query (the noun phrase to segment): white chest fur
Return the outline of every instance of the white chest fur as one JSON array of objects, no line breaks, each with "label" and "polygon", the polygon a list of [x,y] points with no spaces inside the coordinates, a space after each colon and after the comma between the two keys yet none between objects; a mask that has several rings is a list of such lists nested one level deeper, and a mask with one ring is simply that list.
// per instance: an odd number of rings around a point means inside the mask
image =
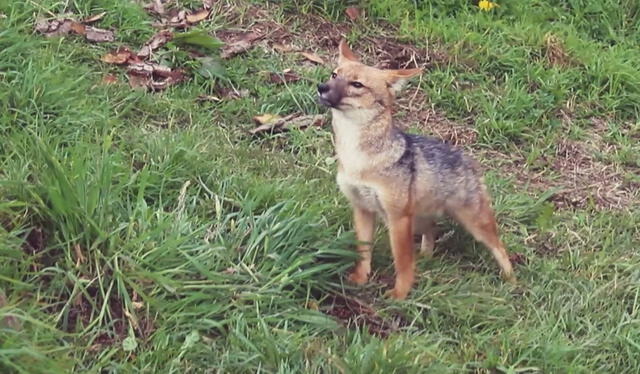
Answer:
[{"label": "white chest fur", "polygon": [[346,113],[333,110],[333,128],[335,136],[335,143],[336,151],[341,167],[336,179],[340,189],[352,204],[370,211],[380,211],[380,204],[375,186],[369,184],[361,178],[362,172],[372,168],[376,161],[376,156],[363,151],[360,146],[363,130],[375,115],[375,112],[362,111]]},{"label": "white chest fur", "polygon": [[364,153],[360,146],[363,128],[367,125],[376,114],[372,111],[362,110],[347,112],[332,110],[333,118],[332,124],[335,137],[335,146],[337,155],[343,170],[349,174],[356,174],[369,168],[373,161],[371,155]]}]

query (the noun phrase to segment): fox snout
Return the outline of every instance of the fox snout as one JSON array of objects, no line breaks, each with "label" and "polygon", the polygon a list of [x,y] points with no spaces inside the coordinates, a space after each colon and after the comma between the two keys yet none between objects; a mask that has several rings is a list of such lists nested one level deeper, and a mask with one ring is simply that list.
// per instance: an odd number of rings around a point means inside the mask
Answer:
[{"label": "fox snout", "polygon": [[317,89],[320,103],[326,106],[333,108],[338,108],[342,99],[344,95],[344,88],[345,84],[338,79],[333,80],[326,83],[322,83],[318,84]]}]

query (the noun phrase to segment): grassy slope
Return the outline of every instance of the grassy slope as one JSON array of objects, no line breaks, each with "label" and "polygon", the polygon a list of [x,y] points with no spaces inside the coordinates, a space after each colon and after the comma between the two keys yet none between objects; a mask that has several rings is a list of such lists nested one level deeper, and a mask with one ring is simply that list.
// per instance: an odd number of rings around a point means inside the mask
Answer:
[{"label": "grassy slope", "polygon": [[[398,304],[379,297],[384,287],[377,282],[360,291],[341,284],[341,277],[352,261],[349,212],[333,181],[333,167],[324,160],[331,155],[331,138],[326,128],[255,140],[245,136],[252,115],[265,112],[321,111],[314,102],[314,82],[329,74],[325,67],[302,70],[307,78],[287,88],[267,85],[257,72],[279,71],[295,63],[293,58],[266,53],[259,48],[229,62],[230,82],[253,93],[251,97],[220,103],[195,103],[199,94],[212,94],[212,83],[199,78],[159,94],[132,92],[125,85],[105,86],[97,84],[111,68],[96,62],[111,46],[86,44],[74,38],[45,39],[31,32],[35,16],[72,10],[84,15],[108,11],[100,26],[117,28],[119,42],[137,46],[153,33],[148,15],[132,1],[87,1],[78,9],[63,9],[58,2],[27,2],[1,6],[0,30],[0,257],[0,286],[8,299],[0,308],[0,366],[3,372],[168,372],[201,372],[205,367],[222,372],[424,372],[515,370],[530,367],[546,372],[637,372],[640,368],[640,329],[638,231],[640,216],[636,205],[619,210],[574,209],[556,211],[551,219],[540,193],[515,186],[511,177],[494,170],[488,174],[506,243],[528,260],[517,268],[520,284],[515,288],[499,282],[492,259],[460,230],[438,246],[435,260],[419,263],[420,280],[409,300]],[[640,95],[639,51],[638,8],[632,3],[573,1],[564,6],[535,1],[502,7],[492,14],[480,14],[464,0],[425,3],[421,9],[404,2],[377,0],[368,9],[370,17],[381,17],[400,25],[399,35],[414,43],[437,42],[452,56],[452,63],[431,70],[422,87],[433,104],[452,118],[474,117],[480,137],[475,149],[521,150],[531,163],[552,150],[550,144],[568,136],[579,141],[588,137],[591,116],[609,120],[605,140],[617,147],[600,156],[614,165],[637,167],[638,104]],[[407,326],[384,340],[359,330],[345,329],[315,309],[329,292],[368,297],[383,318],[401,316]],[[575,63],[550,69],[544,62],[545,36],[549,31],[563,40]],[[46,246],[35,255],[25,254],[25,237],[35,227],[43,230]],[[386,239],[381,234],[375,263],[381,274],[392,274]],[[343,9],[331,2],[315,2],[304,9],[341,18]],[[560,125],[555,114],[569,102],[576,102],[569,129]],[[362,24],[349,34],[353,42],[374,30]],[[225,28],[222,18],[215,18],[200,27]],[[74,247],[79,246],[87,261],[78,264]],[[456,82],[471,82],[468,90],[458,90]],[[482,159],[489,170],[496,160]]]}]

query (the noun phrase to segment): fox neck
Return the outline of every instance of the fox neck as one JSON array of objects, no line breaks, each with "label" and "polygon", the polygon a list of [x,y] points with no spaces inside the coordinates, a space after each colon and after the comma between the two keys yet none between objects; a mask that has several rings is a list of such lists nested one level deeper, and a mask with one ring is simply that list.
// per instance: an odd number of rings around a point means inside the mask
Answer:
[{"label": "fox neck", "polygon": [[374,166],[379,166],[387,157],[386,152],[393,150],[394,134],[397,130],[393,127],[391,109],[387,108],[382,110],[359,110],[346,112],[332,109],[332,123],[335,139],[336,152],[341,169],[354,172],[363,171]]}]

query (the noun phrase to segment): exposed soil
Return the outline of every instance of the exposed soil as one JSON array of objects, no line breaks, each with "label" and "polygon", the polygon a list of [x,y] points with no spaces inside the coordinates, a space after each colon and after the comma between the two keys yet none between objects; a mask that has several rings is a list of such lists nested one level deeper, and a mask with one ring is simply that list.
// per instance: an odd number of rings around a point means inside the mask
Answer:
[{"label": "exposed soil", "polygon": [[334,294],[326,300],[321,309],[326,314],[338,319],[348,328],[366,328],[372,334],[380,337],[385,338],[402,327],[408,324],[403,318],[399,316],[392,318],[384,318],[379,315],[372,306],[354,298],[343,295]]}]

